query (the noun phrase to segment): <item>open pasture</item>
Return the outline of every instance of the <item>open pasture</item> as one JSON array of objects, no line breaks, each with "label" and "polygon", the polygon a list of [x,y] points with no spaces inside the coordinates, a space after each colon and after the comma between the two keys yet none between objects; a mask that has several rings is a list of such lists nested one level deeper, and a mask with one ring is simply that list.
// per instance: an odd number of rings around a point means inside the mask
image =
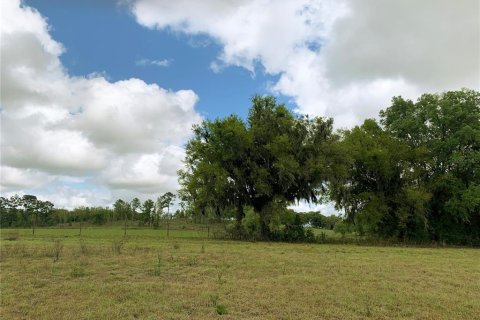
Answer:
[{"label": "open pasture", "polygon": [[348,244],[300,244],[227,241],[208,238],[205,230],[171,230],[167,238],[165,230],[130,229],[124,239],[122,229],[116,226],[108,228],[85,228],[80,238],[78,229],[37,229],[34,237],[29,229],[1,230],[1,319],[287,319],[478,319],[480,312],[480,253],[479,249],[453,248],[371,247]]}]

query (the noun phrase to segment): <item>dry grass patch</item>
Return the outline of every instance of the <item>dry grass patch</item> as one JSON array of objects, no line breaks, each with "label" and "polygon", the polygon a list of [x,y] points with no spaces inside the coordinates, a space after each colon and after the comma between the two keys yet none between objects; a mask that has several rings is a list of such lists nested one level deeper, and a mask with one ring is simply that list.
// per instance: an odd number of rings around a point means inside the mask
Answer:
[{"label": "dry grass patch", "polygon": [[475,319],[480,309],[480,251],[475,249],[366,247],[349,245],[324,245],[219,241],[197,238],[155,236],[149,230],[144,239],[140,233],[124,241],[119,253],[115,248],[114,241],[121,241],[121,234],[116,239],[108,228],[103,234],[99,228],[96,236],[85,231],[82,239],[73,237],[62,238],[62,249],[56,262],[52,258],[52,238],[40,235],[36,238],[22,236],[16,241],[1,241],[1,313],[3,319],[51,319],[53,314],[58,319],[249,319]]}]

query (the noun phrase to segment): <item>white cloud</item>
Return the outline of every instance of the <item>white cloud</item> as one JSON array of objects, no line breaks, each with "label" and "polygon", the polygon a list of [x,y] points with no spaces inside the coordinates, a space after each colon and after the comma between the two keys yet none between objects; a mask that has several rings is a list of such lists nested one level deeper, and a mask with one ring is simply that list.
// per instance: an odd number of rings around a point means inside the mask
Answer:
[{"label": "white cloud", "polygon": [[1,182],[2,192],[13,190],[23,189],[28,188],[37,188],[45,185],[52,181],[53,177],[45,173],[32,169],[26,169],[24,170],[13,167],[6,166],[2,165],[0,168],[0,178]]},{"label": "white cloud", "polygon": [[140,59],[134,62],[138,66],[149,66],[166,67],[170,66],[172,61],[168,59],[157,60],[153,60],[144,58],[145,59]]},{"label": "white cloud", "polygon": [[62,208],[71,209],[82,206],[101,206],[103,207],[111,204],[113,199],[110,191],[103,188],[97,188],[93,190],[81,188],[60,184],[55,184],[53,188],[53,192],[47,192],[43,189],[36,193],[37,197],[43,201],[48,200],[52,202],[58,208]]},{"label": "white cloud", "polygon": [[173,145],[165,148],[160,153],[150,154],[143,154],[140,156],[133,155],[112,161],[108,169],[103,172],[102,179],[113,189],[121,189],[142,191],[146,193],[158,194],[160,190],[175,190],[176,186],[176,172],[182,168],[182,161],[184,158],[184,149]]},{"label": "white cloud", "polygon": [[180,168],[183,151],[181,147],[189,136],[191,125],[202,120],[194,108],[198,98],[192,90],[168,91],[155,84],[148,84],[139,79],[110,82],[104,76],[96,74],[83,77],[71,77],[58,58],[64,50],[61,44],[51,38],[46,20],[37,11],[14,0],[1,1],[1,58],[1,135],[1,178],[0,183],[2,192],[33,192],[54,201],[57,205],[71,207],[76,205],[105,204],[113,200],[114,190],[133,191],[141,195],[174,191],[177,187],[176,171]]},{"label": "white cloud", "polygon": [[148,84],[138,79],[131,79],[112,83],[102,78],[83,80],[82,110],[77,116],[71,117],[70,126],[74,129],[80,130],[92,141],[97,145],[120,153],[133,152],[152,152],[158,150],[159,146],[178,145],[185,141],[193,124],[200,121],[200,116],[194,111],[194,106],[198,99],[195,93],[189,90],[181,90],[174,93],[161,88],[155,84]]},{"label": "white cloud", "polygon": [[168,29],[194,35],[207,34],[222,46],[222,51],[212,65],[213,72],[219,72],[227,65],[241,66],[253,72],[258,63],[267,73],[281,76],[279,81],[271,87],[273,91],[293,97],[300,112],[335,117],[337,126],[349,126],[361,122],[364,118],[376,116],[381,108],[387,107],[393,95],[402,95],[413,98],[426,91],[440,91],[465,87],[480,89],[480,33],[479,2],[475,0],[464,0],[460,3],[446,0],[402,1],[345,0],[341,1],[319,0],[234,0],[230,1],[216,0],[199,1],[187,0],[172,1],[164,0],[132,0],[131,10],[139,23],[149,28]]}]

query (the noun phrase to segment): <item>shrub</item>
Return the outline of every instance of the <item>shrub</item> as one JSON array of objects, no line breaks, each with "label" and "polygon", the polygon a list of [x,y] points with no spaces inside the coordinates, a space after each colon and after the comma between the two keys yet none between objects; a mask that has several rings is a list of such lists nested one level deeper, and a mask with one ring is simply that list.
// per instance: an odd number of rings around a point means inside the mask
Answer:
[{"label": "shrub", "polygon": [[247,210],[246,211],[245,216],[242,221],[242,232],[246,239],[254,241],[260,238],[261,236],[261,230],[260,215],[256,213],[251,209]]}]

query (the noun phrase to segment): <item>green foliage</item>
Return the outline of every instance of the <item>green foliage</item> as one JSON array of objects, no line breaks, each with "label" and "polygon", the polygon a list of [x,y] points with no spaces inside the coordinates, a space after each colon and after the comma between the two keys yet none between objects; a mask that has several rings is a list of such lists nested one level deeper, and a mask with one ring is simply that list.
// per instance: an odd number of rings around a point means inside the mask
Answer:
[{"label": "green foliage", "polygon": [[368,119],[362,126],[358,126],[349,131],[345,131],[343,140],[339,143],[339,147],[345,150],[346,158],[344,162],[346,169],[340,172],[331,186],[332,197],[336,202],[338,207],[344,209],[348,221],[356,225],[357,232],[361,234],[378,235],[386,237],[406,238],[413,234],[417,236],[421,230],[426,230],[425,206],[430,195],[420,188],[408,189],[411,179],[408,163],[410,155],[405,144],[392,137],[373,120]]},{"label": "green foliage", "polygon": [[261,238],[261,234],[260,225],[261,227],[260,219],[261,219],[260,215],[253,210],[254,209],[249,209],[248,211],[247,209],[245,216],[242,221],[241,223],[243,232],[243,236],[247,238],[246,239],[254,241]]},{"label": "green foliage", "polygon": [[480,124],[480,96],[478,92],[467,90],[438,94],[425,94],[415,102],[398,97],[393,98],[391,106],[380,113],[382,127],[373,120],[366,120],[363,124],[345,132],[337,147],[343,155],[331,183],[331,198],[336,202],[337,207],[345,210],[347,221],[354,225],[358,233],[398,239],[421,240],[431,239],[456,243],[480,243]]},{"label": "green foliage", "polygon": [[14,195],[9,198],[0,197],[0,227],[32,227],[33,229],[37,226],[49,226],[54,224],[53,209],[54,205],[49,201],[44,201],[37,199],[37,197],[33,195],[24,195],[21,197],[17,195]]},{"label": "green foliage", "polygon": [[432,238],[438,241],[461,242],[480,242],[480,166],[480,92],[465,89],[460,91],[452,91],[439,94],[423,94],[416,103],[397,97],[393,99],[392,106],[381,113],[382,123],[390,134],[408,145],[409,153],[413,158],[410,162],[409,167],[415,174],[412,186],[419,186],[430,193],[431,197],[428,202],[427,217],[429,224],[428,230]]},{"label": "green foliage", "polygon": [[250,205],[260,217],[260,233],[263,238],[271,238],[271,221],[277,217],[275,207],[284,207],[288,204],[301,199],[318,201],[329,173],[328,159],[327,155],[332,139],[332,121],[319,118],[296,117],[282,104],[278,105],[273,97],[263,97],[255,96],[252,100],[252,106],[246,123],[234,115],[221,120],[205,121],[199,126],[194,127],[194,137],[186,146],[186,161],[187,169],[179,172],[179,180],[182,187],[180,194],[183,201],[189,204],[194,212],[205,216],[208,208],[212,208],[219,214],[227,208],[236,208],[237,230],[241,230],[242,221],[245,215],[244,208]]},{"label": "green foliage", "polygon": [[148,225],[152,224],[154,215],[155,213],[155,204],[152,199],[147,199],[144,203],[142,209],[140,220],[143,224],[148,224]]}]

